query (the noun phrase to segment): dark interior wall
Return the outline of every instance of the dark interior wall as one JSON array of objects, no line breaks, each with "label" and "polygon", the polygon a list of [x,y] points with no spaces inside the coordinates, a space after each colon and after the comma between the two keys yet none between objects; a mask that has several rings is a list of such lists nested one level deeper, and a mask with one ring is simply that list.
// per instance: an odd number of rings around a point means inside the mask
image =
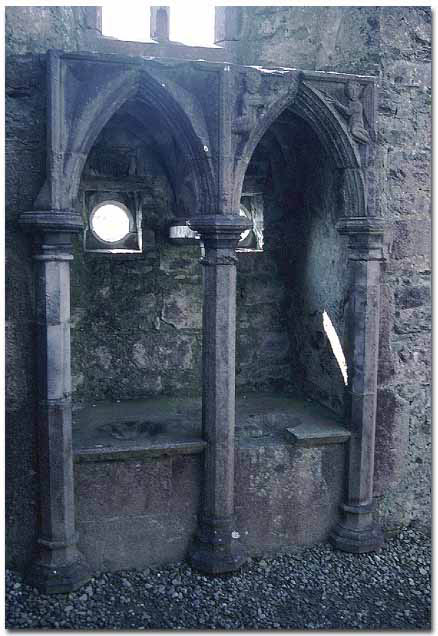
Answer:
[{"label": "dark interior wall", "polygon": [[[75,258],[72,268],[72,370],[75,402],[130,399],[156,395],[199,394],[201,390],[202,298],[202,278],[199,246],[172,245],[168,239],[169,226],[180,211],[176,200],[171,168],[167,165],[160,145],[147,130],[141,135],[127,108],[110,121],[95,142],[84,169],[82,190],[99,183],[98,200],[114,198],[116,192],[104,191],[108,184],[122,193],[133,179],[132,158],[136,159],[136,170],[143,186],[143,253],[134,255],[84,253],[81,236],[75,243]],[[236,384],[239,392],[256,391],[303,392],[342,414],[343,382],[323,326],[323,310],[327,311],[342,339],[346,276],[343,243],[336,230],[336,179],[318,138],[306,124],[286,112],[261,141],[249,165],[245,183],[258,184],[264,207],[264,251],[239,253],[237,303],[237,337]],[[94,204],[81,198],[85,221]]]},{"label": "dark interior wall", "polygon": [[[72,370],[75,402],[130,399],[158,395],[199,394],[201,390],[202,300],[202,277],[199,246],[173,245],[168,240],[169,225],[181,211],[175,197],[175,186],[160,143],[155,143],[151,131],[140,134],[140,127],[131,121],[128,107],[107,124],[90,152],[84,171],[81,188],[85,191],[91,182],[126,190],[133,178],[131,158],[135,155],[143,189],[143,253],[132,255],[84,253],[81,237],[75,244],[75,259],[72,265]],[[245,183],[256,183],[264,203],[264,252],[239,252],[238,261],[236,386],[239,393],[251,391],[300,391],[341,413],[343,386],[339,371],[322,325],[322,312],[326,309],[342,337],[343,321],[343,269],[345,262],[341,240],[335,229],[336,207],[334,176],[327,167],[327,159],[317,138],[303,122],[285,114],[260,143],[249,166]],[[111,199],[115,193],[102,191],[98,196]],[[81,208],[85,218],[91,213],[91,209]]]},{"label": "dark interior wall", "polygon": [[[122,195],[125,189],[141,187],[143,247],[142,254],[104,254],[84,252],[82,238],[77,239],[72,270],[72,372],[75,402],[131,399],[162,394],[200,394],[201,360],[202,285],[199,246],[172,245],[168,240],[169,226],[176,216],[174,187],[162,154],[152,135],[133,123],[126,113],[113,118],[101,133],[89,155],[82,179],[82,189],[87,190],[91,181],[99,189],[95,196],[109,200]],[[82,202],[81,210],[86,221],[92,210],[93,202]]]},{"label": "dark interior wall", "polygon": [[338,187],[338,175],[316,135],[304,122],[297,120],[292,127],[292,136],[296,154],[296,173],[300,175],[288,211],[289,219],[285,231],[286,237],[286,274],[289,270],[289,302],[288,313],[291,340],[293,344],[293,370],[303,392],[342,415],[344,403],[344,385],[341,373],[323,324],[323,315],[326,311],[342,344],[344,340],[344,309],[348,293],[347,256],[345,242],[336,229],[336,223],[343,211],[339,206]]},{"label": "dark interior wall", "polygon": [[263,191],[264,211],[264,253],[242,254],[239,259],[237,304],[238,329],[237,387],[242,390],[249,388],[301,392],[343,415],[344,386],[342,376],[323,326],[323,311],[327,312],[342,342],[347,285],[345,240],[338,234],[335,226],[339,213],[337,194],[337,177],[316,135],[303,121],[285,112],[259,143],[248,167],[246,179]]}]

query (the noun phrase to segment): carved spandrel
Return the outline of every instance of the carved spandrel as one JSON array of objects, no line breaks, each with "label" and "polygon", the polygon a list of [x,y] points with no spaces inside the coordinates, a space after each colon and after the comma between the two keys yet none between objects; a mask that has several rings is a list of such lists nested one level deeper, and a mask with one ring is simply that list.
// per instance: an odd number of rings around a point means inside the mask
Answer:
[{"label": "carved spandrel", "polygon": [[359,144],[369,144],[371,140],[368,119],[371,115],[366,113],[366,99],[365,94],[372,89],[368,86],[364,86],[361,82],[353,80],[349,80],[343,84],[343,100],[337,98],[330,94],[319,86],[315,87],[324,97],[325,101],[332,105],[343,118],[346,122],[350,133],[355,142]]},{"label": "carved spandrel", "polygon": [[264,71],[253,69],[244,73],[240,73],[236,75],[235,83],[236,99],[232,124],[232,131],[238,145],[246,141],[257,124],[268,112],[274,103],[282,98],[287,102],[291,103],[295,98],[298,91],[301,74],[295,71],[284,72],[278,71]]}]

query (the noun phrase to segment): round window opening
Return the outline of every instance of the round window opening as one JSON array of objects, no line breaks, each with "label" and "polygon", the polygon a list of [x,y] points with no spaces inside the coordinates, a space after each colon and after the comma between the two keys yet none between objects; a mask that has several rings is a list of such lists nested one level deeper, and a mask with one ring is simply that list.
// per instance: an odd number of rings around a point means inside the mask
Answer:
[{"label": "round window opening", "polygon": [[104,242],[113,243],[122,240],[130,232],[130,222],[131,216],[127,208],[118,202],[106,202],[96,207],[91,214],[90,221],[90,225],[91,229],[97,238]]}]

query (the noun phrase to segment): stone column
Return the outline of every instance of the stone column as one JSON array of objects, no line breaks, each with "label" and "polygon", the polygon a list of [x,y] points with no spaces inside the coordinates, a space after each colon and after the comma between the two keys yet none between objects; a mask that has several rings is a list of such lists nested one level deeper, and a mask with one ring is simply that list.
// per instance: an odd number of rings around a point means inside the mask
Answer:
[{"label": "stone column", "polygon": [[91,574],[76,546],[78,538],[75,527],[72,433],[70,348],[70,263],[72,259],[70,237],[72,232],[81,230],[82,218],[71,211],[45,211],[41,212],[28,212],[21,215],[20,222],[24,229],[34,234],[36,277],[37,365],[38,399],[38,420],[40,495],[40,525],[36,554],[26,573],[26,581],[44,593],[66,593],[78,588],[90,578]]},{"label": "stone column", "polygon": [[204,269],[203,332],[203,432],[206,443],[201,512],[199,518],[199,527],[190,554],[190,561],[194,568],[213,574],[236,570],[243,564],[245,558],[234,519],[234,456],[235,396],[236,282],[236,247],[242,232],[250,226],[247,220],[237,215],[217,215],[195,218],[189,222],[189,227],[200,233],[205,250],[205,256],[201,261]]},{"label": "stone column", "polygon": [[347,353],[349,382],[347,391],[351,433],[349,445],[347,499],[342,507],[343,518],[333,531],[329,539],[336,548],[350,552],[366,552],[375,550],[382,546],[384,541],[383,532],[373,519],[373,482],[378,359],[380,302],[380,274],[383,258],[383,243],[384,227],[381,218],[345,218],[338,225],[339,233],[349,236],[349,261],[351,276],[351,293],[347,318]]}]

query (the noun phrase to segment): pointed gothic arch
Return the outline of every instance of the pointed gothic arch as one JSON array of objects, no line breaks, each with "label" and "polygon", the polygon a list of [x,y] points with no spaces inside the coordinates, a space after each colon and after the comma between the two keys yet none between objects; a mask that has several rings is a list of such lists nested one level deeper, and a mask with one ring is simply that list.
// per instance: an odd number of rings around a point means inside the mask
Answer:
[{"label": "pointed gothic arch", "polygon": [[[112,60],[105,57],[91,61],[84,56],[64,54],[61,58],[55,50],[51,54],[49,74],[51,78],[51,108],[54,117],[49,136],[49,144],[52,157],[51,183],[49,188],[45,185],[44,192],[51,191],[50,201],[45,205],[52,209],[71,209],[77,196],[82,172],[89,153],[98,136],[110,119],[128,102],[135,99],[145,105],[145,118],[148,110],[152,110],[159,115],[164,127],[172,132],[186,161],[191,166],[201,200],[200,205],[203,214],[214,213],[215,178],[212,161],[204,149],[209,145],[207,128],[195,99],[187,91],[170,80],[160,78],[160,69],[145,68],[143,61]],[[62,156],[62,166],[58,161]]]},{"label": "pointed gothic arch", "polygon": [[339,116],[331,105],[326,101],[318,90],[305,81],[300,81],[296,96],[291,96],[287,93],[280,96],[270,107],[251,132],[236,163],[235,172],[233,198],[233,204],[234,210],[238,208],[246,171],[256,148],[261,139],[278,118],[287,110],[305,120],[316,134],[337,168],[342,173],[342,185],[341,190],[344,209],[339,211],[339,217],[347,216],[362,217],[367,216],[366,191],[363,173],[361,167],[361,158],[357,147],[350,135],[346,124]]}]

